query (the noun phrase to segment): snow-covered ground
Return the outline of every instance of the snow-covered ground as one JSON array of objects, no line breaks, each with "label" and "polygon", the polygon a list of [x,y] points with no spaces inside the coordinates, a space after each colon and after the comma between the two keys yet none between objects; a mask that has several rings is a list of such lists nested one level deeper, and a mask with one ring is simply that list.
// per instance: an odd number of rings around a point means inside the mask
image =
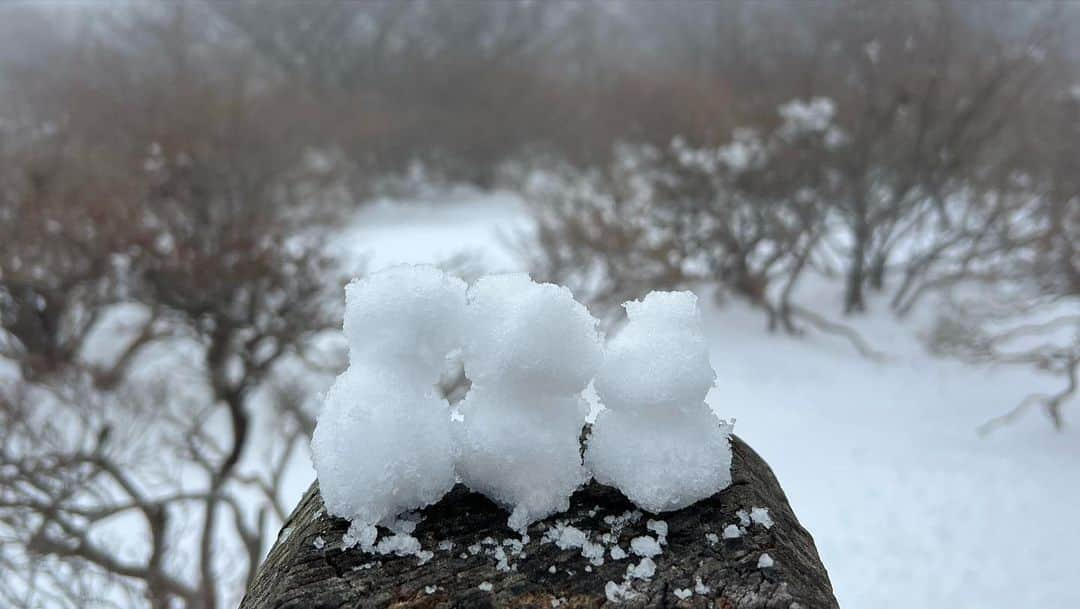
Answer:
[{"label": "snow-covered ground", "polygon": [[[932,307],[902,324],[884,312],[851,322],[870,343],[890,356],[881,364],[863,359],[841,340],[814,333],[800,340],[764,332],[762,315],[738,304],[718,309],[701,293],[717,384],[708,401],[721,416],[737,418],[736,429],[773,467],[801,521],[815,537],[841,606],[847,609],[931,608],[1080,608],[1080,565],[1074,548],[1080,547],[1080,529],[1073,518],[1080,513],[1080,427],[1075,408],[1066,409],[1066,430],[1058,433],[1036,411],[984,438],[974,432],[980,423],[1013,407],[1029,392],[1045,388],[1048,380],[1022,370],[976,368],[929,357],[918,341],[918,332],[927,327]],[[363,209],[329,246],[348,265],[378,269],[397,262],[441,262],[461,251],[473,252],[489,271],[522,269],[504,237],[528,226],[523,210],[508,193],[496,193],[406,204],[383,202]],[[800,301],[824,314],[837,311],[837,288],[810,284]],[[292,486],[299,496],[307,482]]]}]

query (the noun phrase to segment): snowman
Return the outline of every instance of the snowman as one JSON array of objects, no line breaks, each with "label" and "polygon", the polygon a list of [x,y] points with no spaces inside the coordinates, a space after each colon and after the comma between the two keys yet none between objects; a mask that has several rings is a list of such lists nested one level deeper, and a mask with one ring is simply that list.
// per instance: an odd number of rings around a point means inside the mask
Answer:
[{"label": "snowman", "polygon": [[717,376],[711,366],[695,294],[684,292],[651,292],[643,300],[624,303],[629,322],[607,345],[605,359],[595,379],[595,389],[605,409],[599,414],[587,442],[585,463],[598,482],[616,487],[641,508],[654,513],[679,509],[716,493],[730,484],[731,451],[729,441],[731,425],[717,418],[704,401]]},{"label": "snowman", "polygon": [[582,464],[579,440],[587,409],[581,394],[602,361],[602,344],[596,321],[565,287],[534,283],[525,273],[482,277],[469,289],[468,328],[464,349],[465,372],[472,385],[459,408],[460,420],[455,426],[458,450],[458,471],[464,483],[511,511],[508,525],[523,532],[530,522],[569,508],[569,496],[589,479]]},{"label": "snowman", "polygon": [[464,331],[467,284],[432,266],[398,266],[372,274],[347,286],[344,329],[349,351],[349,366],[329,390],[312,438],[312,453],[322,496],[329,514],[350,519],[355,525],[392,525],[399,514],[435,503],[455,484],[454,454],[449,405],[436,386],[451,354],[460,348]]}]

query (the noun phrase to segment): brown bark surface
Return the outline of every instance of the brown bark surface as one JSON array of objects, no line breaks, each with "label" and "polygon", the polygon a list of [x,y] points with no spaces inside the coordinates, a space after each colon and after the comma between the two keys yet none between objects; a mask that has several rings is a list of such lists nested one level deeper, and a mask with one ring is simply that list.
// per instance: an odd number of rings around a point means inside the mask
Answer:
[{"label": "brown bark surface", "polygon": [[[598,607],[602,606],[827,609],[838,607],[811,535],[799,523],[769,466],[746,444],[733,435],[733,484],[710,498],[676,512],[645,516],[618,532],[620,545],[629,552],[632,537],[655,534],[645,528],[649,517],[666,521],[669,530],[663,553],[655,557],[656,573],[651,579],[632,579],[633,598],[614,603],[604,593],[608,582],[623,583],[628,566],[641,560],[635,555],[614,561],[608,553],[602,565],[592,566],[579,549],[560,549],[556,544],[543,541],[544,531],[560,520],[596,537],[612,531],[603,518],[636,509],[619,491],[593,483],[573,495],[569,511],[532,525],[521,558],[502,542],[520,538],[506,527],[507,512],[460,485],[435,505],[428,508],[413,535],[435,556],[422,566],[416,557],[378,556],[353,548],[343,549],[342,539],[349,523],[326,514],[315,484],[310,488],[285,525],[242,602],[241,609],[409,607],[458,609],[500,607]],[[754,522],[739,539],[722,539],[725,526],[739,523],[738,511],[766,507],[774,523],[770,529]],[[503,546],[513,570],[498,570],[492,541]],[[710,590],[680,599],[699,581]],[[775,566],[759,569],[759,559],[767,551]],[[451,551],[436,549],[442,541],[454,542]],[[467,548],[480,543],[483,550],[473,555]]]}]

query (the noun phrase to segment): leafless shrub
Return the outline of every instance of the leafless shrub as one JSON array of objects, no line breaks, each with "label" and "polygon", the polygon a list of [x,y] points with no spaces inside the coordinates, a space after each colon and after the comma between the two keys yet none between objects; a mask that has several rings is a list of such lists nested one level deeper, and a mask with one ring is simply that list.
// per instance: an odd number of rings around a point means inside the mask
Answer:
[{"label": "leafless shrub", "polygon": [[[249,75],[243,59],[202,61],[184,35],[199,25],[181,6],[169,15],[171,28],[149,32],[139,49],[71,46],[62,64],[72,72],[28,73],[30,85],[17,90],[26,102],[15,133],[4,133],[0,249],[0,311],[3,321],[4,390],[0,398],[0,476],[0,561],[15,567],[5,577],[5,602],[20,606],[110,606],[141,597],[148,606],[210,608],[234,603],[287,511],[281,496],[286,471],[311,429],[311,410],[294,384],[323,331],[337,326],[340,318],[327,296],[334,287],[333,272],[321,249],[320,232],[333,213],[325,204],[340,184],[335,173],[310,159],[313,134],[293,128],[310,107],[303,99],[235,79]],[[52,101],[78,97],[78,106],[54,105]],[[124,531],[119,544],[107,532]]]},{"label": "leafless shrub", "polygon": [[733,294],[767,313],[769,328],[798,334],[804,324],[846,337],[865,355],[879,356],[851,330],[792,302],[795,287],[812,262],[827,231],[828,205],[834,183],[821,160],[841,145],[831,124],[831,104],[819,99],[809,106],[798,104],[798,109],[811,114],[785,121],[769,134],[741,130],[731,142],[720,148],[696,148],[677,138],[667,149],[626,145],[606,170],[580,173],[564,166],[560,171],[548,168],[525,180],[524,191],[533,204],[538,229],[525,237],[525,250],[539,243],[532,265],[539,276],[573,286],[576,293],[604,309],[653,289],[669,289],[695,284],[715,285],[718,300]]}]

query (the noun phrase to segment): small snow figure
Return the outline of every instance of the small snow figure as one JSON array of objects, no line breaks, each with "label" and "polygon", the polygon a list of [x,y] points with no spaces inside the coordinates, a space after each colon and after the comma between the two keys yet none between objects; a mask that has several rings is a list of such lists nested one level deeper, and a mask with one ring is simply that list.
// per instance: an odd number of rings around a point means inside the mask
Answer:
[{"label": "small snow figure", "polygon": [[350,284],[346,289],[345,334],[348,342],[350,365],[329,390],[313,436],[312,445],[314,463],[327,512],[365,525],[390,524],[398,514],[437,502],[453,485],[455,480],[449,405],[435,387],[450,352],[459,348],[463,337],[467,287],[464,282],[430,266],[401,266],[387,269]]},{"label": "small snow figure", "polygon": [[602,344],[596,321],[565,287],[535,283],[525,274],[485,276],[469,289],[469,332],[464,349],[465,371],[473,386],[459,407],[463,420],[455,423],[459,449],[459,473],[469,488],[481,492],[510,510],[509,527],[520,531],[533,521],[568,508],[570,494],[589,479],[580,459],[579,437],[588,408],[580,395],[602,361]]},{"label": "small snow figure", "polygon": [[712,495],[731,484],[730,424],[719,420],[704,402],[706,394],[715,381],[695,294],[684,292],[650,292],[642,301],[624,303],[629,321],[625,328],[608,343],[606,358],[594,382],[597,393],[606,409],[600,413],[592,429],[585,460],[598,482],[617,487],[639,507],[652,512],[676,510]]}]

